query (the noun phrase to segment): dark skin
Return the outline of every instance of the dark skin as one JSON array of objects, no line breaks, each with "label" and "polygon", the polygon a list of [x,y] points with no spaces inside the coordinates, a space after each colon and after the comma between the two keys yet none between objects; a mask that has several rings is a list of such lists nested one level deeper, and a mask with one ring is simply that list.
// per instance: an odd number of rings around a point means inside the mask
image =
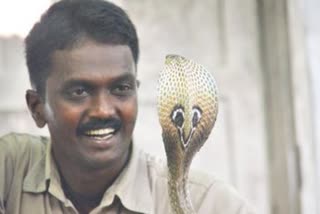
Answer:
[{"label": "dark skin", "polygon": [[[125,45],[116,45],[100,44],[88,39],[70,50],[63,50],[55,51],[52,56],[52,65],[49,76],[46,82],[46,91],[44,99],[35,90],[28,90],[26,97],[28,106],[38,127],[48,126],[52,142],[52,153],[57,165],[62,179],[62,183],[65,193],[80,213],[88,213],[93,209],[98,206],[104,193],[114,181],[125,166],[129,158],[133,131],[137,114],[137,91],[136,68],[130,48]],[[104,122],[89,126],[93,121]]]}]

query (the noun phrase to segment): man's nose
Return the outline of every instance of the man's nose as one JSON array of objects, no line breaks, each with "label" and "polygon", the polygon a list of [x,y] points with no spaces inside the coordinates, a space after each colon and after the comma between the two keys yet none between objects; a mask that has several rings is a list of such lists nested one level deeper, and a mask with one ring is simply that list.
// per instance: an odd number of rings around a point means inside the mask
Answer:
[{"label": "man's nose", "polygon": [[90,109],[89,116],[93,118],[97,118],[101,119],[113,117],[114,116],[116,112],[114,103],[110,94],[106,92],[104,92],[96,95],[92,100]]}]

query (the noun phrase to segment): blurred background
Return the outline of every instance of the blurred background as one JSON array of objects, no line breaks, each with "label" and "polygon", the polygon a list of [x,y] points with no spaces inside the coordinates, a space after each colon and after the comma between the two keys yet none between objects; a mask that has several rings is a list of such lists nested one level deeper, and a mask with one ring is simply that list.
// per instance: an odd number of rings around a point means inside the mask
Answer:
[{"label": "blurred background", "polygon": [[[209,139],[194,161],[192,167],[214,174],[231,184],[257,208],[258,213],[267,214],[320,214],[320,131],[320,0],[200,0],[113,0],[127,11],[137,27],[141,46],[141,56],[138,68],[138,76],[141,81],[139,92],[139,117],[135,131],[135,141],[151,153],[161,157],[165,157],[157,115],[156,104],[158,72],[163,68],[165,54],[182,54],[202,64],[213,73],[218,84],[220,95],[220,110],[217,122]],[[30,88],[29,81],[25,64],[23,39],[44,10],[52,4],[54,0],[32,0],[26,1],[10,0],[0,0],[0,135],[10,132],[21,132],[48,135],[46,128],[38,129],[34,124],[27,110],[24,97],[26,89]]]}]

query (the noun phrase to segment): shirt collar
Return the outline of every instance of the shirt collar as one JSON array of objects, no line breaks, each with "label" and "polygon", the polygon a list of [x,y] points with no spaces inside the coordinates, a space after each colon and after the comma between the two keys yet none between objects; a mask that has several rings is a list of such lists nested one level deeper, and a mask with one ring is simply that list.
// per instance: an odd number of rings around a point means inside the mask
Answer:
[{"label": "shirt collar", "polygon": [[146,156],[143,151],[139,149],[137,145],[133,143],[132,148],[131,156],[129,162],[120,174],[113,184],[106,192],[103,198],[100,206],[106,206],[111,204],[115,196],[119,197],[122,204],[126,209],[141,213],[152,213],[152,196],[149,178]]},{"label": "shirt collar", "polygon": [[[143,151],[138,148],[136,144],[132,143],[132,150],[130,159],[127,165],[120,174],[113,184],[108,189],[105,193],[101,202],[100,207],[102,207],[111,205],[116,195],[119,198],[122,204],[126,209],[142,213],[151,213],[152,209],[152,197],[150,183],[148,177],[149,177],[146,156]],[[28,172],[23,184],[23,191],[35,193],[40,193],[48,191],[60,200],[66,203],[70,203],[65,196],[62,189],[59,175],[54,161],[51,154],[51,142],[46,142],[46,153]],[[47,138],[46,141],[50,141]]]}]

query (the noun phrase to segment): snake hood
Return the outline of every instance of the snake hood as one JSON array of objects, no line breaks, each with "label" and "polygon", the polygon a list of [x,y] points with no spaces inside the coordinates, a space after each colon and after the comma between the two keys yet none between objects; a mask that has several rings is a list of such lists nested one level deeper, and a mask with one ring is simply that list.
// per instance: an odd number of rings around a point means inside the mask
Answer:
[{"label": "snake hood", "polygon": [[165,147],[169,169],[171,176],[178,177],[184,177],[181,175],[186,175],[193,156],[202,146],[208,137],[215,123],[218,111],[218,103],[216,83],[211,73],[206,70],[203,66],[193,61],[177,55],[167,55],[165,61],[165,67],[160,73],[158,96],[158,112],[160,124],[162,128],[162,135]]}]

